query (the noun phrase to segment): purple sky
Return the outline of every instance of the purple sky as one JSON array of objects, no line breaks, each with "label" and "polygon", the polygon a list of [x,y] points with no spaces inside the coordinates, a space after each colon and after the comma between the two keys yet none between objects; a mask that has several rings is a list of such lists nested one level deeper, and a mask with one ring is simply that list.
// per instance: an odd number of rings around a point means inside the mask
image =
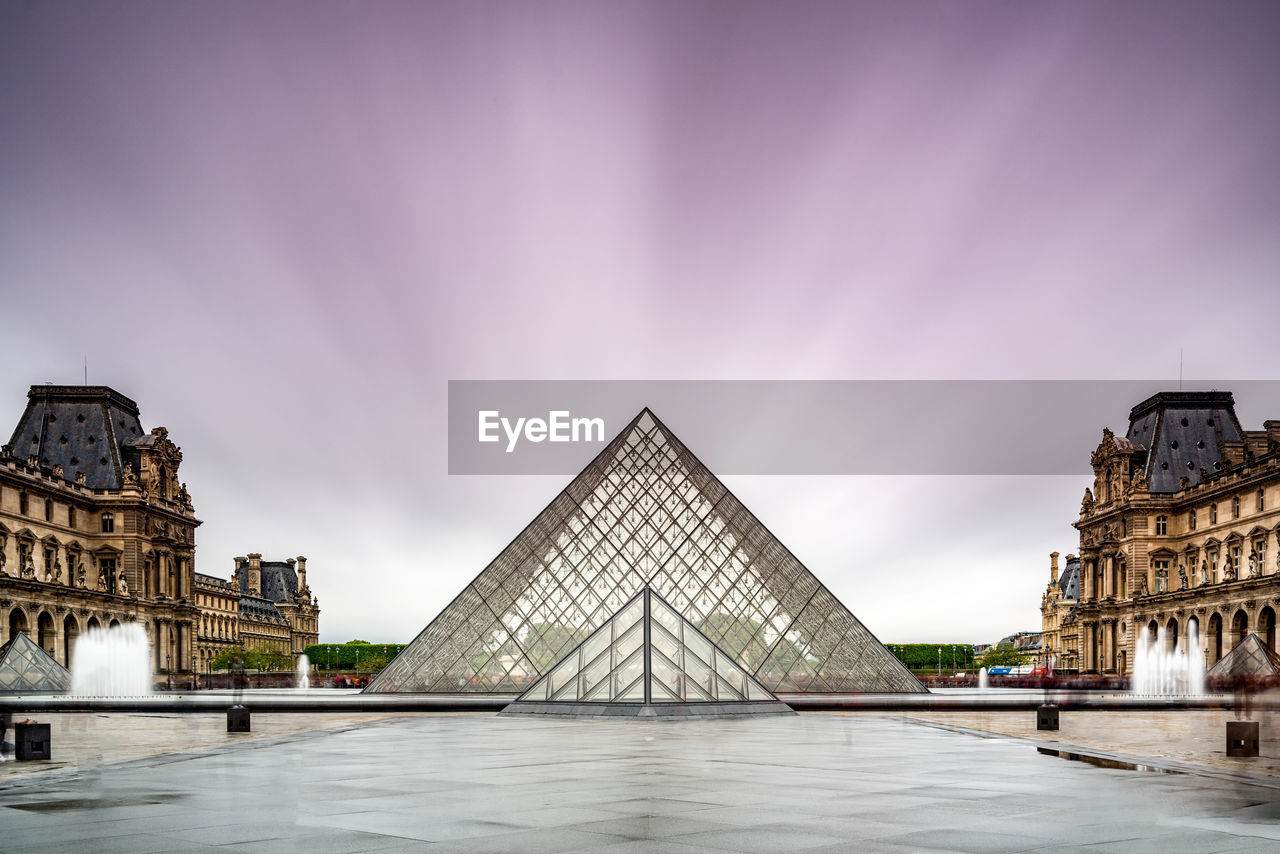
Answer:
[{"label": "purple sky", "polygon": [[[80,381],[86,355],[90,382],[109,384],[140,402],[144,425],[170,427],[200,518],[198,569],[225,577],[235,554],[308,555],[326,639],[408,640],[561,488],[563,479],[446,477],[444,386],[449,378],[1169,378],[1175,384],[1181,346],[1188,378],[1275,378],[1280,307],[1280,6],[1274,3],[802,3],[52,2],[4,0],[0,4],[0,347],[0,432],[13,429],[31,383]],[[883,640],[990,640],[1036,626],[1049,550],[1072,551],[1082,478],[737,478],[728,484]],[[1246,428],[1272,416],[1240,401]],[[715,441],[716,425],[699,425],[688,445]]]}]

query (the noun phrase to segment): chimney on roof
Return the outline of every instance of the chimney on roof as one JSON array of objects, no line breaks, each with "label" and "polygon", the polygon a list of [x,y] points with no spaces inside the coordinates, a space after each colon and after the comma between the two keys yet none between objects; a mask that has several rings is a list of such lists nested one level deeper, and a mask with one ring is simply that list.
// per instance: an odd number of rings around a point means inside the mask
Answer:
[{"label": "chimney on roof", "polygon": [[262,593],[261,588],[261,553],[250,553],[248,556],[248,591],[250,596],[261,597]]},{"label": "chimney on roof", "polygon": [[303,556],[297,556],[297,568],[298,588],[300,592],[307,590],[306,569],[306,558]]},{"label": "chimney on roof", "polygon": [[1050,554],[1051,562],[1051,583],[1057,584],[1059,575],[1059,565],[1058,563],[1059,553],[1055,551]]}]

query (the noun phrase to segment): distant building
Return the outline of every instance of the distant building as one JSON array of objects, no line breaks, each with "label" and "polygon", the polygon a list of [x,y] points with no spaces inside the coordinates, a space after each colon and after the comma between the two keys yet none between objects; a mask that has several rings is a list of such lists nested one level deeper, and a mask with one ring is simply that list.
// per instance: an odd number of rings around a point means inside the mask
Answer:
[{"label": "distant building", "polygon": [[0,629],[5,643],[23,631],[60,664],[69,666],[77,638],[89,629],[136,621],[143,626],[153,649],[153,673],[186,685],[194,673],[197,608],[193,601],[196,520],[190,496],[177,475],[183,456],[163,426],[144,431],[136,402],[106,386],[31,386],[25,409],[8,443],[0,447]]},{"label": "distant building", "polygon": [[1084,494],[1078,521],[1081,572],[1079,602],[1060,623],[1064,637],[1069,625],[1078,635],[1081,673],[1128,674],[1141,632],[1155,642],[1160,636],[1168,650],[1187,650],[1212,666],[1250,632],[1256,632],[1271,650],[1276,646],[1276,609],[1280,601],[1280,421],[1267,420],[1260,431],[1242,430],[1229,392],[1163,392],[1134,406],[1123,436],[1106,429],[1091,458],[1095,482]]},{"label": "distant building", "polygon": [[1058,562],[1059,552],[1053,552],[1050,556],[1050,580],[1042,599],[1042,652],[1046,665],[1051,659],[1055,671],[1077,671],[1079,667],[1079,649],[1078,624],[1073,618],[1079,603],[1080,581],[1080,560],[1076,555],[1068,554],[1060,575]]},{"label": "distant building", "polygon": [[196,576],[197,601],[201,610],[198,658],[202,672],[207,672],[211,661],[223,649],[237,645],[249,650],[280,652],[289,655],[297,655],[307,646],[318,642],[319,606],[307,583],[306,558],[301,556],[283,561],[262,561],[262,554],[252,553],[244,557],[236,557],[232,579],[227,581],[204,575]]}]

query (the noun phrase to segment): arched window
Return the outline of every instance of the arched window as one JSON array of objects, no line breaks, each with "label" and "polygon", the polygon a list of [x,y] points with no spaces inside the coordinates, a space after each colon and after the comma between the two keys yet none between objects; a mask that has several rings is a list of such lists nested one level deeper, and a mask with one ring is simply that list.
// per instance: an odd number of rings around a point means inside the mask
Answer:
[{"label": "arched window", "polygon": [[109,512],[106,512],[101,515],[101,529],[103,533],[110,533],[114,532],[114,518],[113,514]]}]

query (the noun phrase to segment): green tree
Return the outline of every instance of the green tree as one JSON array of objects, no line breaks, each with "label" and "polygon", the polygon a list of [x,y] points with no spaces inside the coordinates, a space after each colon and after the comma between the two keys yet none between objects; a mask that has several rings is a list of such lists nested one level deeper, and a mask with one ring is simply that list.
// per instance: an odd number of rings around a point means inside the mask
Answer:
[{"label": "green tree", "polygon": [[979,666],[990,668],[1000,666],[1018,666],[1025,663],[1025,655],[1017,651],[1011,643],[1002,643],[984,653],[979,661]]}]

